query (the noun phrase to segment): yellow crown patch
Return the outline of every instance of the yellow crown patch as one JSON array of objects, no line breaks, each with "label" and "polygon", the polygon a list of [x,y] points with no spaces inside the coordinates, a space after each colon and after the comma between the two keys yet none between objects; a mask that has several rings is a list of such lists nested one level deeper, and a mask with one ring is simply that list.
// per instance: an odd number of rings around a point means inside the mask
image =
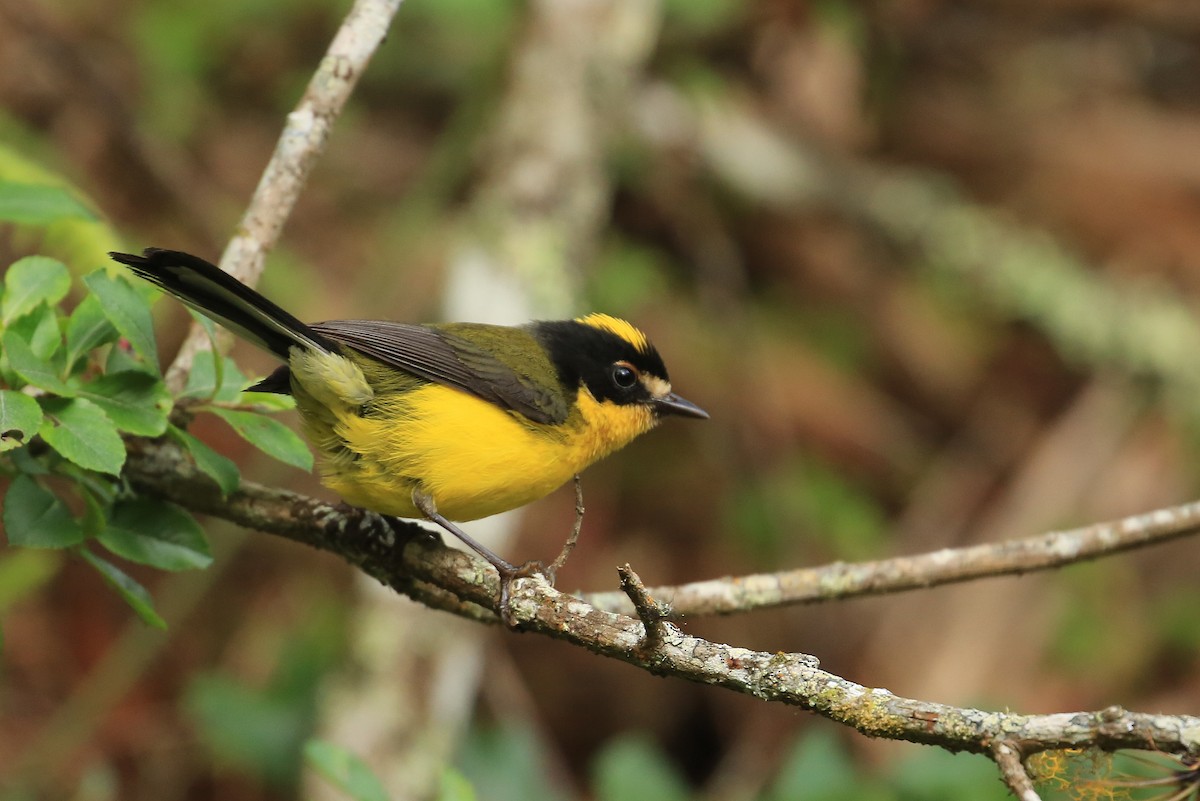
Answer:
[{"label": "yellow crown patch", "polygon": [[576,319],[577,322],[611,333],[631,344],[640,352],[649,352],[650,346],[648,339],[645,334],[627,321],[601,313],[593,313]]}]

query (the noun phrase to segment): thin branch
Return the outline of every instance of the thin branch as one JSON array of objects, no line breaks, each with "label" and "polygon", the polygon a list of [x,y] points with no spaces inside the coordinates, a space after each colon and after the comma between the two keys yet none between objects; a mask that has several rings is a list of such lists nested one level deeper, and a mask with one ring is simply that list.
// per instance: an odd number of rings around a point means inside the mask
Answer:
[{"label": "thin branch", "polygon": [[[1172,540],[1200,531],[1200,502],[1194,502],[1106,522],[1027,538],[859,563],[839,563],[775,573],[722,578],[669,587],[653,587],[649,592],[670,602],[673,616],[731,614],[766,608],[813,603],[870,595],[886,594],[992,577],[1047,570]],[[623,592],[582,593],[582,597],[599,609],[629,614],[633,609]]]},{"label": "thin branch", "polygon": [[999,740],[992,746],[992,756],[997,765],[1006,784],[1019,801],[1041,801],[1029,775],[1025,768],[1020,752],[1016,746],[1007,740]]},{"label": "thin branch", "polygon": [[[1200,717],[1132,713],[1115,706],[1098,712],[1025,715],[957,707],[896,696],[884,689],[865,687],[821,669],[815,656],[762,652],[690,637],[671,625],[652,655],[640,648],[646,631],[641,621],[596,608],[585,601],[557,591],[540,575],[515,581],[509,610],[517,628],[560,639],[655,673],[722,687],[768,701],[805,708],[870,736],[937,745],[952,751],[987,753],[997,740],[1019,741],[1026,757],[1041,750],[1094,747],[1104,750],[1149,749],[1173,754],[1200,755]],[[134,487],[187,507],[337,554],[388,586],[431,606],[478,620],[493,620],[499,589],[496,573],[482,560],[430,541],[415,524],[391,526],[373,513],[341,508],[298,494],[245,482],[225,499],[179,447],[166,441],[131,438],[125,475]]]},{"label": "thin branch", "polygon": [[670,634],[670,626],[664,621],[671,611],[668,606],[657,601],[648,593],[644,584],[639,576],[628,563],[618,569],[621,587],[633,605],[643,625],[644,634],[638,648],[646,655],[651,655],[660,648]]},{"label": "thin branch", "polygon": [[[402,0],[357,0],[343,22],[296,108],[290,113],[272,156],[234,235],[221,257],[220,267],[246,283],[254,286],[262,272],[266,254],[274,247],[312,168],[324,150],[334,123],[370,59],[382,41]],[[181,389],[197,353],[210,349],[210,340],[201,327],[194,325],[166,375],[167,384],[175,393]]]}]

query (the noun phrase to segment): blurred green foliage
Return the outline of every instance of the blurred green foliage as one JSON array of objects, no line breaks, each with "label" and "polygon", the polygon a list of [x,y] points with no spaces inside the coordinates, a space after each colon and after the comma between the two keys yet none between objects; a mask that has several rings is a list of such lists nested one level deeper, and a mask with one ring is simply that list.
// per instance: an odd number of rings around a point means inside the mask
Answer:
[{"label": "blurred green foliage", "polygon": [[[865,771],[846,747],[846,737],[831,724],[817,722],[793,741],[773,776],[761,776],[764,790],[754,798],[758,801],[848,801],[958,801],[964,797],[984,801],[1001,801],[1010,797],[991,760],[979,755],[955,754],[926,747],[882,772]],[[591,764],[586,795],[599,801],[687,801],[698,797],[653,738],[643,733],[630,732],[611,739],[598,751]],[[545,784],[545,757],[535,737],[526,727],[487,727],[473,729],[457,762],[480,793],[486,787],[486,797],[501,800],[515,798],[556,799],[562,796]]]},{"label": "blurred green foliage", "polygon": [[853,798],[857,801],[884,801],[893,797],[877,783],[869,780],[854,764],[839,738],[826,728],[818,727],[792,745],[777,776],[762,801],[785,801],[802,798],[808,801],[836,801]]},{"label": "blurred green foliage", "polygon": [[[160,136],[179,140],[197,127],[206,109],[216,106],[212,92],[226,80],[239,81],[224,71],[238,47],[252,50],[265,67],[255,82],[239,82],[246,101],[254,100],[264,111],[282,114],[293,102],[311,70],[310,62],[280,63],[294,48],[286,44],[287,37],[304,38],[305,24],[314,13],[328,24],[341,9],[341,4],[322,0],[304,0],[300,3],[278,0],[222,0],[147,5],[131,20],[136,50],[148,80],[143,88],[145,120]],[[318,38],[313,43],[312,55],[324,44]],[[242,36],[229,36],[230,29],[244,32]]]},{"label": "blurred green foliage", "polygon": [[458,94],[479,92],[481,80],[485,86],[494,86],[495,71],[511,45],[520,19],[521,3],[516,0],[406,0],[404,11],[397,19],[398,30],[422,42],[422,48],[382,47],[373,66],[374,79],[370,73],[365,80],[377,80],[393,87],[397,82],[419,93],[443,93]]},{"label": "blurred green foliage", "polygon": [[487,788],[485,796],[489,801],[521,801],[532,798],[547,801],[566,801],[566,797],[549,780],[547,757],[532,727],[527,725],[498,726],[485,724],[472,727],[461,744],[456,763],[463,776],[477,789]]},{"label": "blurred green foliage", "polygon": [[793,303],[791,307],[766,302],[760,318],[762,332],[773,341],[785,341],[789,339],[806,342],[828,364],[843,372],[865,374],[872,369],[873,343],[861,320],[845,310],[834,307],[809,306],[799,308]]},{"label": "blurred green foliage", "polygon": [[1128,566],[1115,560],[1074,565],[1064,573],[1059,595],[1061,606],[1050,653],[1051,662],[1070,675],[1093,676],[1097,665],[1104,665],[1103,677],[1108,681],[1127,683],[1144,663],[1141,646],[1148,645],[1145,621],[1150,618],[1143,601],[1129,586],[1135,579]]},{"label": "blurred green foliage", "polygon": [[307,764],[340,789],[354,801],[387,801],[388,797],[380,781],[363,761],[348,751],[336,745],[322,740],[312,739],[304,745],[304,754]]},{"label": "blurred green foliage", "polygon": [[60,565],[60,558],[52,551],[26,549],[7,552],[0,554],[0,617],[4,614],[11,606],[43,586],[55,573]]},{"label": "blurred green foliage", "polygon": [[[8,229],[16,245],[28,252],[36,252],[62,259],[75,275],[83,275],[103,262],[103,254],[118,247],[120,239],[108,223],[93,211],[94,204],[60,174],[27,152],[12,145],[12,137],[0,136],[0,222],[13,224]],[[6,121],[0,111],[0,130]]]},{"label": "blurred green foliage", "polygon": [[[867,558],[881,551],[888,526],[877,501],[866,489],[857,486],[842,473],[812,458],[797,455],[744,483],[736,489],[727,508],[723,530],[755,556],[763,567],[778,564],[799,548],[822,548],[821,556],[850,560]],[[810,561],[819,558],[811,553],[803,558]]]},{"label": "blurred green foliage", "polygon": [[1171,587],[1153,601],[1148,616],[1155,623],[1157,630],[1156,639],[1179,651],[1181,655],[1193,657],[1200,653],[1200,626],[1196,625],[1196,614],[1200,607],[1200,590],[1192,587]]},{"label": "blurred green foliage", "polygon": [[669,293],[670,283],[667,273],[669,262],[664,255],[653,249],[631,242],[620,240],[614,237],[608,240],[602,253],[598,255],[596,268],[586,274],[587,282],[583,290],[582,306],[587,309],[621,309],[636,310],[649,298],[661,297]]},{"label": "blurred green foliage", "polygon": [[[292,787],[298,782],[305,749],[315,724],[320,682],[342,654],[345,638],[345,607],[322,591],[310,596],[310,613],[281,639],[276,639],[277,648],[271,654],[276,667],[260,686],[253,686],[234,676],[220,673],[201,674],[191,679],[182,703],[199,734],[219,763],[279,786]],[[356,785],[370,785],[349,762],[338,767],[335,753],[316,745],[316,761],[336,775]],[[260,628],[271,629],[269,621],[259,621]],[[309,761],[315,761],[310,745]]]},{"label": "blurred green foliage", "polygon": [[592,764],[592,785],[596,801],[686,801],[690,796],[686,783],[651,737],[632,733],[612,739],[597,755]]},{"label": "blurred green foliage", "polygon": [[716,34],[738,23],[747,11],[745,5],[734,0],[665,0],[663,6],[664,14],[668,29],[675,35],[697,37]]}]

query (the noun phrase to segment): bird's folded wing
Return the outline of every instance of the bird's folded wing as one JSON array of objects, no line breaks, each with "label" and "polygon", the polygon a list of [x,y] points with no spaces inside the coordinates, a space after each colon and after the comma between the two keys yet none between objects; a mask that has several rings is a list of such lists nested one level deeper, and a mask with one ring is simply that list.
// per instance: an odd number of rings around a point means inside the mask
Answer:
[{"label": "bird's folded wing", "polygon": [[[563,423],[569,412],[568,400],[556,385],[556,375],[548,360],[542,356],[526,366],[518,366],[530,358],[503,358],[522,346],[507,340],[529,336],[519,329],[491,327],[487,346],[480,345],[470,338],[454,333],[453,326],[426,326],[387,321],[345,320],[312,324],[312,329],[373,359],[426,380],[470,393],[503,409],[514,411],[534,422],[546,424]],[[548,374],[542,377],[530,374],[536,365]]]}]

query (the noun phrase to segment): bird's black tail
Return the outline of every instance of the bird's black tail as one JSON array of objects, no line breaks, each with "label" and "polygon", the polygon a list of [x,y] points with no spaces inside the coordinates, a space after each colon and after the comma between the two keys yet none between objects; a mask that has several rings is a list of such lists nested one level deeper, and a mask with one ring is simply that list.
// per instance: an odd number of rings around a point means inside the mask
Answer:
[{"label": "bird's black tail", "polygon": [[109,256],[194,309],[218,322],[240,336],[287,361],[290,348],[296,346],[330,352],[338,351],[332,342],[260,294],[209,262],[188,253],[148,247],[141,256],[111,251]]}]

